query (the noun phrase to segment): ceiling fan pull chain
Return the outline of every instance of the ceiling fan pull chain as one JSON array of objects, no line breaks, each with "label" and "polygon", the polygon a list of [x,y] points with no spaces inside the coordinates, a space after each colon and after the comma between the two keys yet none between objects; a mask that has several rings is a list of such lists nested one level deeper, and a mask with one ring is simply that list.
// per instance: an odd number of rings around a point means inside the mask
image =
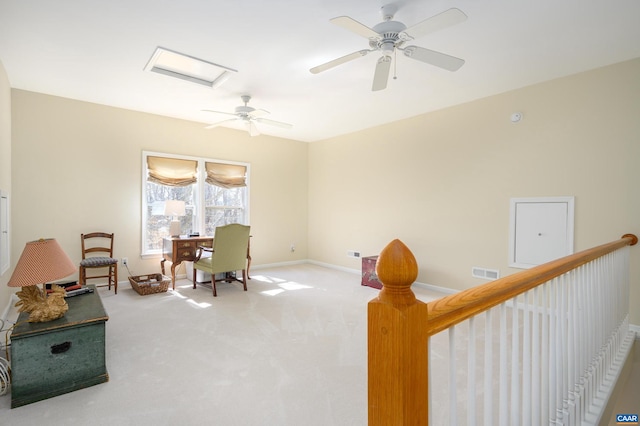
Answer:
[{"label": "ceiling fan pull chain", "polygon": [[397,78],[396,72],[397,70],[397,49],[394,49],[394,74],[393,79],[396,80]]}]

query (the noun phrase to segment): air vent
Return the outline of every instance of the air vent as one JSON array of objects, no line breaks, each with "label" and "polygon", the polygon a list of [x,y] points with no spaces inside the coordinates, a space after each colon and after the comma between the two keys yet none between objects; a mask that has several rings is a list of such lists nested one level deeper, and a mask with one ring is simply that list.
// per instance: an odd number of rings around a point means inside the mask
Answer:
[{"label": "air vent", "polygon": [[472,276],[478,278],[486,279],[489,280],[493,280],[497,279],[501,276],[500,275],[498,270],[489,269],[478,267],[472,267]]}]

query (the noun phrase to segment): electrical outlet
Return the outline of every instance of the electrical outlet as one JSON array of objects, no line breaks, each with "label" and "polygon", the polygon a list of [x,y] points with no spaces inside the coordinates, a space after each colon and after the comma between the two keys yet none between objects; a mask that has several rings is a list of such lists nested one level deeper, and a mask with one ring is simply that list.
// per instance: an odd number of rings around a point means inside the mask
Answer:
[{"label": "electrical outlet", "polygon": [[295,248],[295,243],[292,243],[290,247],[290,251],[293,252],[295,252],[296,246]]},{"label": "electrical outlet", "polygon": [[347,256],[350,257],[356,258],[360,258],[361,256],[359,251],[352,250],[348,250],[347,252]]},{"label": "electrical outlet", "polygon": [[128,258],[124,257],[121,259],[121,263],[125,266],[129,265],[128,264]]}]

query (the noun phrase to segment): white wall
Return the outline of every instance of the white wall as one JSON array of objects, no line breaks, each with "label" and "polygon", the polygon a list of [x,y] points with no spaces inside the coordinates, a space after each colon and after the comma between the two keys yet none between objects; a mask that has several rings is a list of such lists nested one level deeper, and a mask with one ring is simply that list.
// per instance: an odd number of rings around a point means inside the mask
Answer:
[{"label": "white wall", "polygon": [[[477,266],[500,270],[503,276],[518,271],[508,267],[508,247],[509,201],[511,197],[575,196],[575,251],[617,239],[626,233],[640,234],[640,118],[640,59],[544,83],[364,131],[311,144],[309,159],[309,258],[354,269],[360,269],[360,260],[346,257],[346,250],[360,250],[365,256],[378,254],[392,239],[399,238],[412,250],[419,264],[418,281],[448,288],[463,289],[485,282],[471,277],[471,267]],[[632,247],[631,322],[640,325],[640,249]],[[510,114],[520,110],[525,118],[518,124],[510,123]]]}]

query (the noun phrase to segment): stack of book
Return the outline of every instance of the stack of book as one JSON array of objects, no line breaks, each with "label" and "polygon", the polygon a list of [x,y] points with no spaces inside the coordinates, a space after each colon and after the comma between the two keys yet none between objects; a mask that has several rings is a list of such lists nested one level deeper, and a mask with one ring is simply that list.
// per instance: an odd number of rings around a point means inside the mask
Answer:
[{"label": "stack of book", "polygon": [[57,285],[65,289],[66,293],[65,297],[70,297],[91,292],[94,290],[79,284],[78,285],[77,281],[71,281],[67,282],[54,283],[46,284],[47,294],[52,292],[51,285]]}]

